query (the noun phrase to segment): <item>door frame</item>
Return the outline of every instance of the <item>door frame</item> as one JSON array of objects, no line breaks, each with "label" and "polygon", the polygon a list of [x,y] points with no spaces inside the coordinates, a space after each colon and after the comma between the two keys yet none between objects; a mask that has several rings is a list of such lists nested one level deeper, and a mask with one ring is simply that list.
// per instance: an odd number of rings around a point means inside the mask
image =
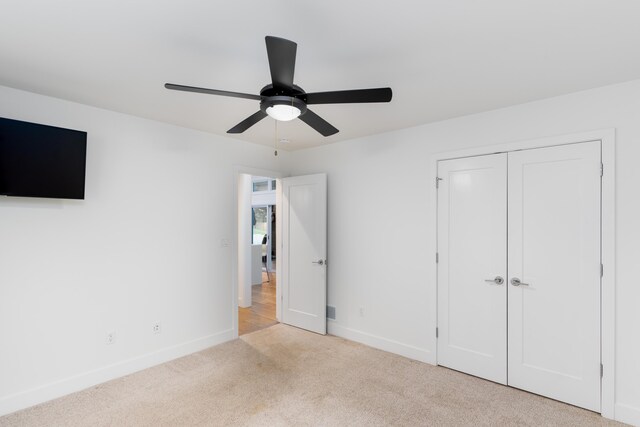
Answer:
[{"label": "door frame", "polygon": [[[615,420],[615,272],[615,128],[604,129],[486,146],[436,153],[429,158],[431,188],[429,199],[432,217],[431,222],[433,235],[432,244],[432,253],[437,253],[437,205],[438,201],[436,185],[438,165],[438,161],[460,158],[563,145],[594,141],[601,141],[601,159],[603,166],[601,194],[601,260],[604,267],[601,279],[601,362],[603,366],[603,373],[601,379],[601,416]],[[437,297],[438,271],[437,264],[433,271],[432,279],[436,285],[432,287],[430,298],[434,302],[430,322],[437,327]],[[430,332],[431,348],[435,349],[435,364],[437,364],[437,339],[435,333]]]},{"label": "door frame", "polygon": [[[239,271],[239,250],[240,244],[238,234],[240,224],[238,220],[239,214],[238,204],[239,200],[239,194],[238,181],[241,174],[269,177],[277,180],[277,186],[280,187],[280,180],[290,175],[279,171],[256,168],[248,166],[238,165],[234,165],[233,170],[233,221],[234,225],[233,230],[233,237],[229,240],[232,242],[231,251],[232,278],[231,283],[232,290],[231,295],[232,335],[235,340],[239,337],[238,318],[238,296],[239,278],[241,275]],[[281,286],[276,286],[276,317],[279,322],[281,318],[281,308],[280,299]],[[282,242],[280,235],[282,228],[280,223],[281,219],[277,214],[276,219],[276,241]],[[276,191],[276,210],[280,210],[281,202],[280,197]],[[276,257],[276,272],[278,271],[279,259]]]}]

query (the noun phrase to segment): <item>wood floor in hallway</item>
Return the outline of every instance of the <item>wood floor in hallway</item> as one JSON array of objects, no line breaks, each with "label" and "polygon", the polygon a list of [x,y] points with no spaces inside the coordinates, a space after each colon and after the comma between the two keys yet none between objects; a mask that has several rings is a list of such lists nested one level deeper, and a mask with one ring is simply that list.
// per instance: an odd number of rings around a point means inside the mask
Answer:
[{"label": "wood floor in hallway", "polygon": [[252,306],[247,308],[239,308],[239,317],[238,321],[239,335],[242,335],[269,327],[278,323],[276,316],[276,275],[273,271],[269,273],[269,282],[267,277],[267,273],[263,271],[263,284],[252,286]]}]

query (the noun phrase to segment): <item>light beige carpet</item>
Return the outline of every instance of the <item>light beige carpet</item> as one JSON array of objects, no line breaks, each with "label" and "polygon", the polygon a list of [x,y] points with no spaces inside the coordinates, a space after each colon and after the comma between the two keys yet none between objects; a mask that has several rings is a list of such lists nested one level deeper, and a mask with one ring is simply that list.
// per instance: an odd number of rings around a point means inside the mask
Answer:
[{"label": "light beige carpet", "polygon": [[603,419],[597,414],[440,367],[435,367],[334,337],[324,337],[283,325],[275,326],[247,335],[240,339],[16,413],[0,418],[0,426],[197,426],[262,425],[266,426],[305,425],[340,426],[417,425],[424,426],[453,425],[477,426],[482,425],[581,426],[618,424]]}]

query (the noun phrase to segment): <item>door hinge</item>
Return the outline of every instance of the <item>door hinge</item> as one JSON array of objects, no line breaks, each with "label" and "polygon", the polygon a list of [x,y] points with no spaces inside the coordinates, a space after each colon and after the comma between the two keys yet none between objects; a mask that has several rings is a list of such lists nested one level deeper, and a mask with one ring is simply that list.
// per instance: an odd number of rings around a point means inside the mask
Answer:
[{"label": "door hinge", "polygon": [[603,265],[601,262],[600,267],[600,275],[602,279],[603,276]]},{"label": "door hinge", "polygon": [[440,337],[439,336],[439,330],[437,326],[436,328],[436,338]]},{"label": "door hinge", "polygon": [[440,188],[439,187],[439,181],[443,180],[442,178],[436,177],[435,179],[436,189]]},{"label": "door hinge", "polygon": [[604,167],[603,163],[601,163],[600,168],[600,176],[603,177],[603,173]]},{"label": "door hinge", "polygon": [[603,376],[603,365],[601,362],[600,367],[600,375],[602,379]]},{"label": "door hinge", "polygon": [[440,253],[436,252],[436,263],[439,263],[439,254]]}]

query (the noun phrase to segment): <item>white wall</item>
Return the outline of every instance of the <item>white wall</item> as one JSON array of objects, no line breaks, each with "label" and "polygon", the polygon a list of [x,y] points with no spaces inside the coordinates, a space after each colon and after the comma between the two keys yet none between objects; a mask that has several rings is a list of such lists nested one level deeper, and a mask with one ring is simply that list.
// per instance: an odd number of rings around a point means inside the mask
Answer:
[{"label": "white wall", "polygon": [[[86,201],[72,201],[0,197],[0,415],[5,413],[233,338],[232,253],[235,249],[234,165],[284,170],[288,153],[274,157],[272,148],[265,147],[3,87],[0,87],[0,116],[88,131]],[[111,345],[105,345],[106,331],[115,331],[116,341]],[[162,333],[154,336],[151,325],[161,321]],[[222,245],[223,238],[230,243],[227,248]]]},{"label": "white wall", "polygon": [[237,176],[238,201],[237,206],[238,223],[237,232],[237,252],[238,272],[237,276],[238,294],[238,307],[247,308],[252,306],[252,291],[253,273],[252,268],[253,264],[252,247],[250,243],[253,239],[252,232],[252,188],[251,175],[240,173]]},{"label": "white wall", "polygon": [[426,361],[433,360],[433,342],[435,301],[428,299],[434,287],[433,218],[435,208],[427,203],[431,185],[428,158],[432,153],[616,127],[616,180],[617,272],[616,418],[640,425],[640,309],[640,284],[637,265],[640,258],[640,200],[638,189],[640,182],[640,80],[627,83],[521,105],[513,107],[292,153],[293,175],[327,172],[329,189],[329,288],[328,303],[336,307],[337,320],[329,325],[330,332]]}]

